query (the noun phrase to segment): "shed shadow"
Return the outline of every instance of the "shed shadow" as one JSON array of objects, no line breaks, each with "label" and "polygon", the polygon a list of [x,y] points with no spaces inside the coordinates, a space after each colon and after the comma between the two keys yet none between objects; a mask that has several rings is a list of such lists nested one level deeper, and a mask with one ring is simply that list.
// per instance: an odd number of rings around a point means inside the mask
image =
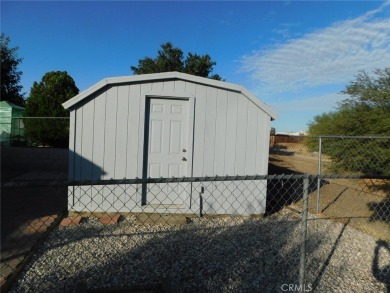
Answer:
[{"label": "shed shadow", "polygon": [[[42,163],[42,165],[34,163],[35,169],[31,168],[26,169],[22,165],[19,171],[16,163],[13,172],[16,176],[3,181],[1,185],[1,266],[0,277],[6,279],[12,275],[18,265],[30,252],[35,243],[44,237],[45,233],[56,220],[55,219],[67,213],[68,203],[68,191],[67,182],[68,172],[66,164],[59,164],[64,168],[57,170],[45,170],[46,165]],[[79,161],[82,166],[87,166],[91,169],[91,173],[100,177],[104,175],[104,171],[99,167],[82,157],[74,153],[69,151],[69,157]]]},{"label": "shed shadow", "polygon": [[[273,292],[278,290],[283,283],[295,283],[298,277],[299,251],[300,246],[297,244],[291,247],[292,231],[299,231],[300,221],[280,222],[276,225],[259,220],[249,220],[241,224],[213,227],[201,226],[197,228],[190,224],[178,230],[156,232],[120,233],[110,234],[111,227],[97,228],[80,228],[62,230],[63,234],[60,238],[53,235],[50,242],[40,251],[40,255],[47,250],[56,250],[64,246],[71,247],[81,240],[86,244],[89,237],[93,247],[84,247],[82,253],[72,253],[68,255],[59,255],[60,258],[67,258],[67,263],[81,260],[89,264],[80,268],[70,275],[63,275],[60,280],[57,273],[53,271],[37,276],[32,286],[49,291],[54,287],[61,288],[66,292],[73,292],[78,283],[85,283],[86,292],[100,287],[108,292],[113,288],[124,290],[137,287],[143,289],[169,283],[176,292],[223,292],[228,286],[249,292]],[[94,254],[96,249],[101,250],[97,243],[101,241],[105,243],[115,238],[119,245],[113,246],[113,250],[106,252],[109,257],[103,256],[104,261]],[[115,251],[118,247],[130,245],[136,238],[145,240],[133,248]],[[271,228],[278,237],[263,237],[270,234]],[[279,274],[271,274],[271,270],[279,270]],[[102,271],[110,271],[112,274],[101,274]],[[58,234],[61,230],[53,231]],[[268,251],[263,251],[266,246]],[[112,275],[116,276],[114,281]]]},{"label": "shed shadow", "polygon": [[[281,210],[285,207],[295,203],[301,200],[303,196],[304,189],[303,188],[303,180],[293,179],[287,179],[285,180],[268,180],[267,183],[266,210],[265,216],[271,215]],[[268,174],[273,175],[294,174],[303,175],[304,173],[295,171],[290,169],[286,167],[282,167],[272,163],[272,159],[271,158],[268,167]],[[309,188],[308,192],[310,194],[317,190],[317,180],[310,180],[309,184]],[[326,180],[320,180],[320,188],[325,185],[330,183]]]}]

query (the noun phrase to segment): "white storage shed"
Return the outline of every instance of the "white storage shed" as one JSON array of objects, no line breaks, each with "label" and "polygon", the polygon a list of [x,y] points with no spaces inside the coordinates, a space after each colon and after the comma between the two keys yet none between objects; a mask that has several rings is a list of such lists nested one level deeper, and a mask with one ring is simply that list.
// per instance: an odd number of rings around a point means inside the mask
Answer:
[{"label": "white storage shed", "polygon": [[[195,177],[231,175],[267,175],[269,147],[270,123],[277,116],[270,108],[241,86],[224,82],[176,72],[163,73],[107,78],[94,85],[63,104],[70,112],[69,180],[89,180],[158,177]],[[143,188],[139,186],[135,188],[87,188],[69,187],[68,210],[77,211],[114,212],[163,212],[198,213],[200,188],[203,192],[203,214],[260,214],[265,212],[266,182],[262,182],[262,188],[239,182],[247,185],[244,191],[235,189],[228,194],[226,188],[216,188],[218,182],[206,186],[188,184],[173,188],[166,185],[159,196],[159,188]]]}]

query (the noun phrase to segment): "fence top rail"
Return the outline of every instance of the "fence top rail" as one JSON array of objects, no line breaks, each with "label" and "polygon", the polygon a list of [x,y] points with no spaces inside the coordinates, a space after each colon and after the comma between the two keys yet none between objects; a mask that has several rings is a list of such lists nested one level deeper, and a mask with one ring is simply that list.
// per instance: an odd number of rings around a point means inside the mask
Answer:
[{"label": "fence top rail", "polygon": [[310,175],[308,174],[292,174],[290,175],[283,174],[279,175],[264,175],[242,176],[225,176],[203,177],[195,177],[149,178],[119,179],[95,180],[52,181],[43,180],[25,181],[16,181],[4,184],[1,186],[8,187],[37,186],[76,186],[99,185],[109,185],[132,184],[163,183],[178,183],[201,182],[206,182],[237,181],[271,180],[292,180],[309,179],[313,180],[322,179],[369,179],[390,180],[390,175],[357,175],[335,174]]},{"label": "fence top rail", "polygon": [[198,182],[225,181],[238,181],[261,180],[268,180],[297,179],[305,177],[309,178],[309,175],[302,175],[296,174],[286,175],[268,175],[234,176],[223,176],[201,177],[182,177],[160,178],[150,178],[120,179],[96,180],[69,181],[68,184],[76,186],[77,185],[94,185],[127,184],[133,184],[156,183],[175,183]]},{"label": "fence top rail", "polygon": [[384,175],[354,175],[332,174],[315,175],[303,174],[293,174],[287,175],[284,174],[280,175],[264,175],[242,176],[224,176],[202,177],[186,177],[174,178],[176,177],[168,178],[151,178],[119,179],[99,180],[67,181],[67,186],[96,185],[106,185],[129,184],[161,183],[175,183],[198,182],[225,181],[243,181],[266,180],[297,180],[306,178],[314,180],[317,179],[379,179],[390,180],[390,176]]},{"label": "fence top rail", "polygon": [[302,137],[309,138],[330,138],[349,139],[390,139],[390,136],[368,136],[370,135],[362,136],[352,136],[334,135],[307,135],[309,136],[304,136]]},{"label": "fence top rail", "polygon": [[70,119],[70,117],[32,117],[28,116],[18,117],[5,116],[1,116],[1,118],[19,119]]}]

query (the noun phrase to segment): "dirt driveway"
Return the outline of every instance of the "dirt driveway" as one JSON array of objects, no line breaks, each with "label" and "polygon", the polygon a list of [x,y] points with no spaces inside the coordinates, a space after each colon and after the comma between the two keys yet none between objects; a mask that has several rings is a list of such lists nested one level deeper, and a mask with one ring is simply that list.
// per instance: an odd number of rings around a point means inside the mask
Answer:
[{"label": "dirt driveway", "polygon": [[[329,218],[335,221],[344,223],[348,222],[353,227],[378,239],[390,241],[390,184],[389,180],[361,180],[339,179],[332,179],[321,182],[319,212],[319,216],[323,218]],[[309,152],[305,145],[297,143],[290,144],[286,143],[278,146],[270,150],[269,170],[269,174],[302,174],[306,173],[311,174],[317,174],[318,166],[318,154]],[[317,200],[317,189],[315,185],[315,190],[311,190],[309,201],[309,212],[316,214]],[[322,174],[325,174],[330,161],[325,155],[322,161]],[[293,204],[300,208],[302,203],[298,201]]]}]

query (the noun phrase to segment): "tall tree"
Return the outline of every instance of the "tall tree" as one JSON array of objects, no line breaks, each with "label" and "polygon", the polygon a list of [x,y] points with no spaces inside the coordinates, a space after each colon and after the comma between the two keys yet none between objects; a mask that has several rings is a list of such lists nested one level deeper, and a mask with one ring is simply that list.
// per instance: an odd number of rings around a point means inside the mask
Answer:
[{"label": "tall tree", "polygon": [[170,41],[161,45],[161,49],[158,52],[156,58],[146,57],[138,61],[138,66],[131,66],[131,70],[136,74],[142,74],[163,72],[176,71],[218,80],[222,80],[222,78],[217,74],[210,75],[216,62],[211,60],[211,58],[208,54],[204,55],[190,53],[189,52],[185,60],[183,51],[179,48],[174,47]]},{"label": "tall tree", "polygon": [[[47,72],[39,83],[35,82],[32,87],[30,95],[26,103],[26,115],[30,117],[69,117],[69,112],[62,107],[62,103],[66,101],[79,93],[79,91],[72,77],[65,71]],[[57,147],[68,147],[69,121],[60,119],[50,119],[46,120],[36,119],[26,119],[26,125],[27,135],[35,144],[39,144]]]},{"label": "tall tree", "polygon": [[3,33],[2,32],[0,38],[0,42],[1,50],[0,48],[1,70],[1,95],[0,97],[1,101],[7,101],[20,106],[24,106],[25,101],[21,92],[22,87],[20,83],[22,72],[18,70],[18,66],[23,61],[18,56],[17,52],[19,48],[18,47],[10,48],[10,38]]},{"label": "tall tree", "polygon": [[[333,135],[364,136],[370,135],[381,136],[390,136],[390,68],[375,69],[372,76],[363,71],[359,73],[354,81],[350,82],[342,93],[350,96],[338,104],[339,105],[335,111],[314,117],[314,121],[309,124],[309,135]],[[333,165],[339,169],[350,171],[362,171],[368,173],[390,174],[390,140],[381,139],[381,140],[366,139],[354,140],[347,140],[327,139],[324,143],[323,148],[323,152],[331,156],[334,163]],[[314,148],[313,144],[308,147]]]},{"label": "tall tree", "polygon": [[374,69],[374,76],[370,76],[367,72],[363,71],[358,74],[355,81],[351,82],[342,93],[351,96],[342,102],[340,106],[347,107],[355,107],[362,106],[370,108],[378,108],[385,111],[390,111],[390,68],[383,69]]}]

